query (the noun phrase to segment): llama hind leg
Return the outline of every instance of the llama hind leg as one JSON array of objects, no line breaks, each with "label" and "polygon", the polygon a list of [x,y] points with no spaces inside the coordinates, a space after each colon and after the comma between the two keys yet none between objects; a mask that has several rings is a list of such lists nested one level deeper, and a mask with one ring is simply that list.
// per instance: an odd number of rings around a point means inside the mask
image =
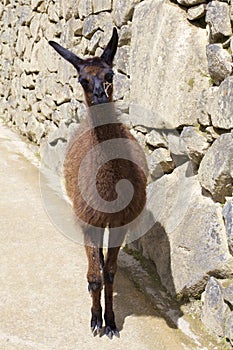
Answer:
[{"label": "llama hind leg", "polygon": [[[98,334],[102,327],[103,320],[102,319],[101,295],[102,285],[102,277],[100,269],[100,263],[101,265],[100,257],[101,257],[99,244],[96,239],[92,239],[92,234],[85,232],[85,247],[88,260],[88,271],[87,273],[88,289],[91,294],[92,299],[91,316],[91,324],[90,324],[92,332],[94,332],[96,328]],[[96,237],[102,233],[97,230]]]}]

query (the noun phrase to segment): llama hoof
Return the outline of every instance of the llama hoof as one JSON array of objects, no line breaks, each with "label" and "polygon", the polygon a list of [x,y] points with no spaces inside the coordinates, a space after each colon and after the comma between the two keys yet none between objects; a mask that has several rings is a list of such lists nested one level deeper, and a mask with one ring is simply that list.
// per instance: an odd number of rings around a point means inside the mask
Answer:
[{"label": "llama hoof", "polygon": [[102,319],[102,307],[100,310],[96,312],[92,310],[91,309],[92,314],[91,323],[91,329],[92,333],[96,333],[99,334],[101,332],[103,320]]},{"label": "llama hoof", "polygon": [[115,336],[118,338],[120,338],[120,335],[118,330],[116,329],[118,328],[113,329],[109,326],[106,326],[105,330],[105,334],[107,335],[109,339],[112,339],[114,335]]},{"label": "llama hoof", "polygon": [[100,334],[102,329],[102,323],[101,321],[97,321],[97,322],[93,320],[91,322],[91,332],[93,333]]}]

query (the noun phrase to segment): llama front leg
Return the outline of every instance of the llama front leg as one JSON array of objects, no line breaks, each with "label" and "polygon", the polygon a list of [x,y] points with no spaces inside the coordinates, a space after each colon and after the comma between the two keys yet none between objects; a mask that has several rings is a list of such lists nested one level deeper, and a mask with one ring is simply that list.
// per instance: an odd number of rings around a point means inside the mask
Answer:
[{"label": "llama front leg", "polygon": [[102,284],[102,278],[100,269],[102,261],[101,260],[101,255],[100,251],[99,244],[93,242],[90,235],[85,234],[85,247],[88,260],[88,271],[87,273],[88,289],[91,294],[92,298],[91,317],[91,331],[94,332],[96,328],[98,334],[102,327],[103,320],[102,317],[101,296]]},{"label": "llama front leg", "polygon": [[107,257],[106,261],[103,272],[104,270],[105,298],[105,311],[104,315],[106,328],[105,329],[105,334],[111,339],[113,335],[119,337],[119,332],[116,326],[115,321],[115,316],[113,310],[113,288],[114,278],[117,268],[117,259],[120,247],[114,247],[108,249]]}]

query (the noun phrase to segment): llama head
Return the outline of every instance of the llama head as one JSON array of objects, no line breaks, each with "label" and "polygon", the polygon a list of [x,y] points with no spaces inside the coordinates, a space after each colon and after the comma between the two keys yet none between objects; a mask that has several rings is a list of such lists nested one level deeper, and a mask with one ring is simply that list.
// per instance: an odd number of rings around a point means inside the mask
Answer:
[{"label": "llama head", "polygon": [[80,58],[70,51],[64,48],[60,45],[53,41],[49,41],[49,44],[65,59],[73,65],[76,69],[78,73],[79,77],[79,81],[83,88],[88,106],[110,102],[112,101],[113,85],[113,69],[112,71],[113,60],[117,49],[118,41],[118,36],[116,28],[113,28],[112,36],[109,42],[100,57],[96,57],[85,59]]}]

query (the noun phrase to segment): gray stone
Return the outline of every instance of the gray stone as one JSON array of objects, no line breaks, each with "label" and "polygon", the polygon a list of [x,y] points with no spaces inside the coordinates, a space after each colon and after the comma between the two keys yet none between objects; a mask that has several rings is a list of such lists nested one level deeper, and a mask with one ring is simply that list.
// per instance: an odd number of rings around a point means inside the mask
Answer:
[{"label": "gray stone", "polygon": [[48,12],[48,17],[51,22],[55,22],[55,23],[59,21],[59,8],[56,3],[50,2],[48,7],[47,14]]},{"label": "gray stone", "polygon": [[131,40],[132,32],[132,23],[131,25],[130,21],[128,25],[123,25],[120,30],[119,35],[119,44],[118,42],[119,47],[123,46],[124,45],[129,45]]},{"label": "gray stone", "polygon": [[30,24],[30,32],[32,37],[34,41],[38,41],[40,38],[39,34],[40,24],[41,14],[36,13],[33,17],[33,18]]},{"label": "gray stone", "polygon": [[88,15],[92,14],[92,0],[79,0],[79,7],[78,5],[79,15],[80,19],[82,19],[88,16]]},{"label": "gray stone", "polygon": [[72,24],[74,28],[73,29],[74,35],[77,36],[81,35],[82,33],[83,26],[83,22],[79,19],[75,19],[75,20]]},{"label": "gray stone", "polygon": [[50,47],[47,41],[45,38],[41,38],[41,40],[33,46],[31,60],[30,66],[31,66],[32,71],[38,71],[36,72],[46,71],[47,69],[51,72],[56,72],[58,67],[59,58],[57,53]]},{"label": "gray stone", "polygon": [[200,162],[210,145],[209,144],[205,135],[195,128],[191,126],[187,127],[184,127],[180,137],[183,142],[184,146],[186,150],[187,154],[196,167]]},{"label": "gray stone", "polygon": [[163,135],[154,129],[153,130],[149,132],[146,136],[146,143],[155,148],[164,147],[164,148],[168,148],[168,144],[166,140]]},{"label": "gray stone", "polygon": [[233,284],[230,284],[230,285],[224,288],[223,289],[223,296],[224,300],[231,304],[232,306],[233,304]]},{"label": "gray stone", "polygon": [[96,15],[91,15],[84,19],[83,26],[82,35],[87,38],[90,39],[91,37],[98,28],[99,26],[98,16]]},{"label": "gray stone", "polygon": [[88,52],[89,50],[90,54],[93,54],[94,55],[97,48],[100,40],[102,36],[102,32],[101,30],[97,30],[92,37],[88,45]]},{"label": "gray stone", "polygon": [[103,32],[100,42],[99,43],[100,47],[104,49],[108,43],[110,38],[112,34],[112,30],[114,26],[114,24],[113,19],[111,14],[107,12],[102,12],[97,15],[98,17],[99,29],[100,27]]},{"label": "gray stone", "polygon": [[216,85],[218,85],[227,77],[231,74],[232,70],[232,58],[228,51],[224,49],[223,48],[221,44],[209,44],[211,45],[207,45],[206,52],[207,53],[208,67],[210,75]]},{"label": "gray stone", "polygon": [[201,5],[194,6],[188,9],[187,12],[187,18],[191,21],[193,21],[201,18],[204,17],[204,16],[206,12],[206,4],[199,4]]},{"label": "gray stone", "polygon": [[153,151],[147,158],[148,165],[151,177],[154,180],[159,178],[165,174],[172,172],[172,169],[173,171],[175,167],[175,163],[171,157],[170,153],[167,149],[163,148],[158,148]]},{"label": "gray stone", "polygon": [[233,88],[233,77],[231,76],[225,79],[221,84],[219,88],[216,93],[215,97],[211,102],[209,106],[210,112],[209,112],[213,126],[217,128],[228,129],[232,129],[233,127],[233,96],[232,92]]},{"label": "gray stone", "polygon": [[221,211],[221,205],[215,203],[209,198],[203,196],[201,187],[196,176],[192,176],[192,170],[189,162],[176,168],[171,174],[162,176],[161,178],[149,185],[147,193],[148,201],[147,209],[150,214],[147,218],[152,217],[155,223],[150,231],[139,240],[139,247],[145,256],[154,262],[163,285],[172,295],[178,294],[185,295],[197,295],[202,291],[207,279],[210,274],[216,274],[224,278],[232,275],[233,260],[228,249],[227,239]]},{"label": "gray stone", "polygon": [[123,98],[126,92],[129,91],[130,86],[130,82],[128,78],[124,75],[120,73],[116,73],[114,77],[114,87],[113,96],[114,100],[117,100]]},{"label": "gray stone", "polygon": [[24,71],[20,78],[21,84],[24,88],[34,89],[35,87],[35,83],[34,83],[32,75],[26,75],[26,74]]},{"label": "gray stone", "polygon": [[225,324],[225,336],[230,342],[233,347],[233,310],[227,318]]},{"label": "gray stone", "polygon": [[214,141],[220,136],[218,132],[217,134],[216,128],[215,130],[214,127],[210,126],[208,127],[207,127],[205,131],[206,131],[206,135],[208,142],[212,142],[211,143]]},{"label": "gray stone", "polygon": [[114,21],[118,27],[121,27],[122,25],[127,23],[127,21],[131,20],[134,10],[135,5],[139,3],[142,0],[113,0],[113,17]]},{"label": "gray stone", "polygon": [[45,132],[45,129],[43,124],[38,122],[34,116],[32,115],[30,119],[28,121],[26,129],[27,135],[28,138],[32,141],[38,144],[40,144],[41,139],[43,136]]},{"label": "gray stone", "polygon": [[209,37],[210,43],[214,43],[220,41],[225,38],[223,37],[230,36],[232,33],[230,18],[229,7],[227,3],[222,2],[218,1],[210,1],[207,6],[206,21],[209,26]]},{"label": "gray stone", "polygon": [[201,317],[202,321],[209,331],[215,335],[223,337],[225,334],[225,325],[226,319],[230,314],[230,308],[224,303],[222,285],[213,277],[211,277],[208,282],[206,286],[205,292],[203,298],[203,302],[202,315]]},{"label": "gray stone", "polygon": [[233,160],[232,156],[233,152],[233,136],[230,134],[222,134],[212,145],[208,150],[203,158],[198,171],[198,177],[202,187],[206,189],[212,196],[214,200],[224,203],[226,196],[232,196],[232,174]]},{"label": "gray stone", "polygon": [[27,25],[27,26],[29,25],[31,20],[33,16],[33,12],[30,6],[25,5],[23,6],[18,6],[16,9],[16,16],[18,16],[18,23],[22,26]]},{"label": "gray stone", "polygon": [[43,1],[44,0],[32,0],[31,2],[32,10],[35,10],[39,7],[37,6],[40,6]]},{"label": "gray stone", "polygon": [[71,93],[68,84],[66,84],[57,91],[56,92],[54,99],[58,105],[61,105],[65,103],[70,101],[71,97]]},{"label": "gray stone", "polygon": [[102,11],[111,11],[112,7],[112,0],[92,0],[93,6],[93,11],[94,13],[98,13]]},{"label": "gray stone", "polygon": [[189,6],[187,7],[193,6],[207,2],[204,0],[178,0],[178,3],[184,6]]},{"label": "gray stone", "polygon": [[145,137],[148,131],[147,128],[144,127],[140,125],[138,125],[134,127],[135,130],[141,132],[139,133],[145,134]]},{"label": "gray stone", "polygon": [[[229,248],[232,254],[233,254],[233,198],[231,197],[227,197],[225,205],[224,205],[222,213],[224,218],[228,240]],[[232,300],[232,305],[233,303],[233,298]]]},{"label": "gray stone", "polygon": [[216,92],[217,94],[218,88],[216,87],[210,87],[210,88],[203,90],[202,93],[201,93],[197,103],[197,118],[198,122],[202,125],[207,126],[211,125],[210,113],[210,109],[213,101],[216,97]]},{"label": "gray stone", "polygon": [[29,61],[31,59],[33,44],[34,46],[34,40],[31,38],[30,38],[27,43],[25,51],[23,57],[23,59]]},{"label": "gray stone", "polygon": [[145,139],[145,135],[140,132],[138,132],[134,129],[130,129],[131,134],[134,136],[142,147],[144,149],[145,149],[146,143]]},{"label": "gray stone", "polygon": [[116,53],[115,60],[114,59],[116,69],[121,73],[128,75],[130,75],[129,59],[130,57],[130,47],[128,46],[121,46],[123,47],[119,47]]},{"label": "gray stone", "polygon": [[[48,40],[54,40],[54,37],[58,37],[61,36],[63,30],[64,30],[63,26],[62,21],[57,22],[59,23],[51,23],[49,26],[48,25],[44,31],[44,37]],[[41,29],[40,27],[39,36],[41,39],[42,35],[40,35]]]},{"label": "gray stone", "polygon": [[[185,12],[177,6],[163,0],[145,0],[136,7],[133,18],[132,28],[131,51],[130,69],[131,75],[131,97],[130,116],[134,124],[143,124],[149,127],[160,127],[175,128],[181,125],[194,125],[196,122],[196,109],[197,101],[201,90],[209,87],[209,79],[207,75],[206,42],[206,34],[204,30],[195,26],[190,25],[186,18]],[[146,26],[141,25],[146,20]]]},{"label": "gray stone", "polygon": [[77,19],[79,12],[79,0],[71,1],[63,0],[59,0],[58,13],[60,18],[64,18],[66,20],[70,19],[73,15],[75,19],[76,17]]},{"label": "gray stone", "polygon": [[21,26],[18,32],[18,36],[15,49],[16,49],[17,56],[20,58],[24,57],[23,56],[24,51],[25,51],[29,36],[30,36],[30,32],[28,28],[24,26]]}]

